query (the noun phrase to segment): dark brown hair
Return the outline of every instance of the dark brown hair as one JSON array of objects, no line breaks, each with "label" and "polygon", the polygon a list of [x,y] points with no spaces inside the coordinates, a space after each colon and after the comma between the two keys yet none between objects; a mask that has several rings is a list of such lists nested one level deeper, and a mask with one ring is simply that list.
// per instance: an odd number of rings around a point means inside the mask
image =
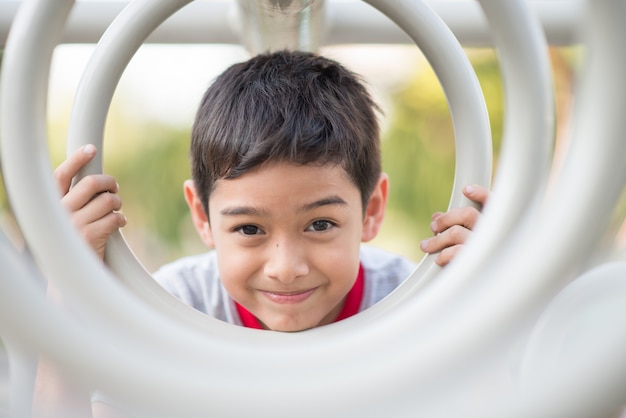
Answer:
[{"label": "dark brown hair", "polygon": [[311,53],[281,51],[256,56],[247,61],[233,65],[223,72],[208,88],[199,107],[193,127],[190,154],[193,181],[207,213],[209,195],[218,179],[234,179],[255,168],[271,162],[287,162],[295,164],[334,164],[344,168],[349,177],[360,190],[364,210],[381,172],[379,127],[376,113],[377,107],[359,77],[335,61]]}]

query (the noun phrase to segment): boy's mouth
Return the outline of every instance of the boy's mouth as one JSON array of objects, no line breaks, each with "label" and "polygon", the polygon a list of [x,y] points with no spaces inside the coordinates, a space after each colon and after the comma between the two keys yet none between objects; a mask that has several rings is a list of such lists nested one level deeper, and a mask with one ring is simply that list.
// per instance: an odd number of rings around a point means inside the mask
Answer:
[{"label": "boy's mouth", "polygon": [[273,302],[281,304],[299,303],[305,300],[313,294],[317,288],[300,291],[290,292],[282,292],[260,291],[263,295]]}]

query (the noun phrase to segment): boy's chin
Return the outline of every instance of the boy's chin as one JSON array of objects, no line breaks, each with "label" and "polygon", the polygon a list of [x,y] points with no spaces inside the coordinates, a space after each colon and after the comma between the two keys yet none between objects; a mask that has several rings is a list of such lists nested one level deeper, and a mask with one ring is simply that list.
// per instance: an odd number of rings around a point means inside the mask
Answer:
[{"label": "boy's chin", "polygon": [[261,320],[261,323],[263,327],[269,330],[280,332],[290,333],[297,332],[305,331],[320,326],[317,324],[312,324],[300,323],[293,321],[267,321],[267,323]]}]

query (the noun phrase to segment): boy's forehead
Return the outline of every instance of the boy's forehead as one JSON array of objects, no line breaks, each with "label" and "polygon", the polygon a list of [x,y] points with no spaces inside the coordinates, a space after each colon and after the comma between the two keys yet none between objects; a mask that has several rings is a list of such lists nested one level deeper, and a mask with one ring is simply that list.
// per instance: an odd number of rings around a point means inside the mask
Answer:
[{"label": "boy's forehead", "polygon": [[346,200],[352,197],[361,198],[359,189],[342,166],[335,164],[297,164],[282,162],[261,165],[236,178],[222,179],[215,182],[213,193],[213,197],[224,196],[245,200],[250,200],[254,197],[259,198],[268,198],[276,196],[289,200],[297,196],[301,199],[309,196],[312,202],[316,199],[340,198]]},{"label": "boy's forehead", "polygon": [[351,182],[356,189],[356,187],[349,174],[342,165],[335,163],[312,163],[302,164],[290,162],[280,161],[275,162],[271,161],[254,168],[241,175],[234,178],[224,178],[217,181],[225,180],[224,185],[230,181],[240,179],[245,179],[249,181],[258,181],[262,182],[265,177],[278,177],[279,180],[290,181],[301,181],[313,185],[317,184],[321,186],[321,180],[328,181],[335,181],[338,183]]}]

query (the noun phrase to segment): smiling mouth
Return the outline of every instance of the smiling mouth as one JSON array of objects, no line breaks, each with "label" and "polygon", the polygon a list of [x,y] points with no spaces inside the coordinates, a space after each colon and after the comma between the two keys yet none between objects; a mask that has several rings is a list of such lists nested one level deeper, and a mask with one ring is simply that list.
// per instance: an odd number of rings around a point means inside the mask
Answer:
[{"label": "smiling mouth", "polygon": [[288,304],[299,303],[307,299],[314,293],[317,288],[294,292],[282,292],[260,291],[263,295],[273,302],[281,304]]}]

